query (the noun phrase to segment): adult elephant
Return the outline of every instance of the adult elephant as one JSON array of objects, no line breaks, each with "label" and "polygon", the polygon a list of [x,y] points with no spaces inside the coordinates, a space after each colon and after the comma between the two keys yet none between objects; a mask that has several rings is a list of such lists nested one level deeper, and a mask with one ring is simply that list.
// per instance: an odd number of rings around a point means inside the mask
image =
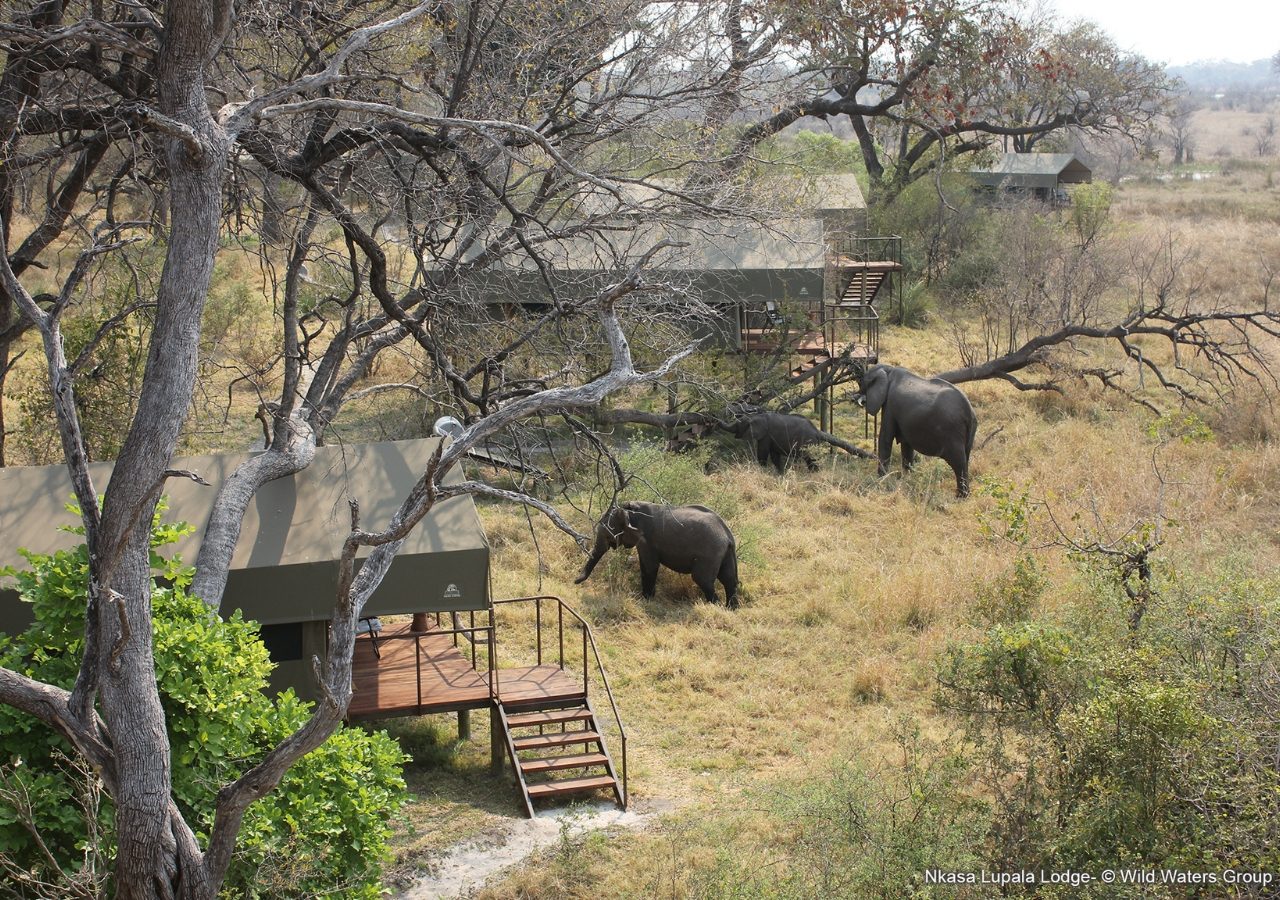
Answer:
[{"label": "adult elephant", "polygon": [[823,442],[836,446],[855,456],[871,458],[871,454],[819,429],[803,416],[767,411],[754,411],[742,415],[727,426],[729,431],[738,437],[750,441],[760,465],[774,464],[780,474],[784,471],[787,460],[793,457],[803,460],[810,470],[817,469],[817,464],[804,448],[808,444]]},{"label": "adult elephant", "polygon": [[635,548],[639,559],[643,593],[646,598],[654,597],[659,565],[682,574],[690,574],[709,602],[717,602],[715,583],[717,579],[724,585],[727,607],[738,608],[738,575],[735,538],[729,528],[717,514],[702,505],[666,506],[640,501],[629,501],[610,508],[597,525],[594,548],[575,584],[584,582],[607,551],[619,547]]},{"label": "adult elephant", "polygon": [[958,388],[946,381],[923,378],[904,368],[888,365],[876,365],[867,369],[860,378],[858,399],[872,415],[880,415],[878,450],[879,474],[885,476],[895,439],[900,444],[904,471],[910,470],[916,452],[943,458],[955,472],[958,497],[967,497],[970,488],[969,463],[977,428],[977,418],[967,398]]}]

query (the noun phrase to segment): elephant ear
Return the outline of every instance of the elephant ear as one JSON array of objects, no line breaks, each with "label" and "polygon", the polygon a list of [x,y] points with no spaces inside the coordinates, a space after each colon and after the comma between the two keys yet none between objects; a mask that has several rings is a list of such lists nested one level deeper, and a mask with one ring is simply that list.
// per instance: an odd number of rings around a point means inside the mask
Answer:
[{"label": "elephant ear", "polygon": [[622,546],[629,547],[634,547],[639,543],[640,533],[634,520],[635,512],[625,504],[620,509],[619,523],[621,527],[618,531],[617,539]]},{"label": "elephant ear", "polygon": [[887,397],[889,382],[887,371],[882,367],[876,367],[869,372],[863,384],[866,410],[872,415],[878,415],[883,407]]}]

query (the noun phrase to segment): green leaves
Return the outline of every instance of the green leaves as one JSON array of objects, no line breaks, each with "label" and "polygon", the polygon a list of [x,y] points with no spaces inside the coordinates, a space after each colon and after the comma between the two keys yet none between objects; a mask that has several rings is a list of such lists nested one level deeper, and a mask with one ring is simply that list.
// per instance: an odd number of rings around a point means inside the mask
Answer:
[{"label": "green leaves", "polygon": [[[156,675],[169,733],[174,798],[202,837],[212,825],[216,791],[262,758],[270,749],[306,722],[311,708],[289,691],[272,699],[264,693],[273,666],[253,623],[236,614],[224,621],[185,591],[192,571],[179,560],[155,552],[191,530],[185,524],[162,524],[157,520],[152,531],[152,566],[157,580],[151,599]],[[237,897],[308,897],[340,891],[344,897],[378,897],[391,818],[406,800],[401,749],[385,732],[339,729],[328,742],[294,766],[276,791],[249,808],[224,890]],[[103,803],[89,829],[83,768],[67,761],[72,749],[45,725],[8,707],[0,707],[0,842],[0,849],[28,867],[44,864],[13,798],[30,796],[37,829],[67,874],[84,861],[87,842],[108,856],[113,852],[111,803]],[[82,651],[88,565],[85,546],[48,555],[25,553],[30,569],[0,573],[15,579],[23,599],[33,604],[36,621],[27,631],[0,645],[0,662],[47,682],[69,688],[74,683]]]},{"label": "green leaves", "polygon": [[[1228,867],[1270,871],[1277,864],[1280,812],[1280,776],[1275,769],[1275,660],[1280,649],[1280,581],[1255,577],[1240,565],[1205,575],[1169,573],[1161,602],[1150,607],[1139,631],[1128,629],[1124,610],[1103,590],[1052,611],[1029,609],[1024,617],[997,620],[978,638],[949,646],[938,667],[938,705],[957,713],[973,746],[977,771],[984,773],[984,791],[994,798],[989,865],[998,869],[1034,860],[1043,867],[1067,869],[1146,865],[1218,870]],[[1041,580],[1037,572],[1019,574],[1015,571],[994,581],[1008,590]]]}]

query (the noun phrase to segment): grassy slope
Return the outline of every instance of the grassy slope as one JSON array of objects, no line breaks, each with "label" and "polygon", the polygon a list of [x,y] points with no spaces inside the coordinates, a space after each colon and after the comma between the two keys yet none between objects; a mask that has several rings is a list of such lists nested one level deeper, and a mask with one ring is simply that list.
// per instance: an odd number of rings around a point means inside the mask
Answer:
[{"label": "grassy slope", "polygon": [[[926,734],[945,737],[949,723],[931,707],[933,664],[940,649],[972,627],[971,608],[986,583],[1012,566],[1014,549],[985,535],[982,522],[995,503],[988,495],[957,502],[949,469],[928,457],[910,476],[877,481],[872,466],[839,454],[815,474],[794,471],[780,478],[743,461],[704,478],[700,489],[707,504],[720,509],[746,545],[742,570],[746,603],[737,614],[701,602],[689,581],[664,572],[655,602],[640,599],[634,560],[617,556],[581,589],[571,584],[582,559],[565,538],[537,522],[539,557],[522,514],[502,506],[482,511],[496,550],[495,586],[500,597],[538,590],[561,595],[593,621],[631,733],[633,796],[640,801],[678,801],[657,829],[564,848],[489,890],[493,896],[588,897],[699,893],[689,874],[708,868],[726,838],[743,853],[786,844],[786,826],[766,809],[757,809],[760,788],[779,789],[844,755],[872,761],[892,752],[891,723],[903,714],[918,718]],[[1219,435],[1210,443],[1159,443],[1149,432],[1152,417],[1118,397],[1084,386],[1068,397],[1021,394],[995,383],[965,386],[980,417],[979,443],[1001,428],[974,456],[974,474],[1023,486],[1067,514],[1076,509],[1118,528],[1153,514],[1159,484],[1150,461],[1157,451],[1174,520],[1163,555],[1185,567],[1207,567],[1228,554],[1246,549],[1258,570],[1280,562],[1280,511],[1269,499],[1280,485],[1280,450],[1261,439],[1272,432],[1270,414],[1247,389],[1205,415]],[[1243,214],[1263,193],[1274,203],[1263,172],[1247,184],[1213,184],[1210,207],[1227,211],[1213,220],[1176,218],[1186,210],[1187,185],[1134,187],[1120,196],[1119,211],[1128,228],[1156,233],[1169,221],[1222,260],[1214,276],[1242,286],[1253,273],[1239,248],[1257,249],[1275,240]],[[421,780],[449,786],[416,806],[415,819],[433,832],[408,843],[433,847],[486,827],[514,810],[482,775],[482,733],[476,744]],[[920,371],[938,370],[955,359],[943,326],[926,331],[886,330],[882,357]],[[1068,604],[1086,585],[1062,553],[1045,549],[1038,558],[1053,583],[1044,603]],[[470,805],[468,782],[481,798],[482,813]]]}]

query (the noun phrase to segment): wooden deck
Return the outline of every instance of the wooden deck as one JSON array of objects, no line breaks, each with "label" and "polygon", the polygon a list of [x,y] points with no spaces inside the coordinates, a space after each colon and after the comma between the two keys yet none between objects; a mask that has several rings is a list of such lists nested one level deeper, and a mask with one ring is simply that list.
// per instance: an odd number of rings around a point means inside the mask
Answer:
[{"label": "wooden deck", "polygon": [[[427,632],[415,636],[407,623],[386,626],[378,638],[380,657],[374,653],[372,640],[366,635],[357,638],[353,658],[353,696],[348,711],[349,720],[404,715],[412,715],[489,707],[491,700],[487,671],[477,671],[471,665],[469,643],[459,638],[460,649],[455,647],[453,636]],[[585,696],[580,678],[553,665],[500,668],[496,679],[503,703],[510,704],[571,700]]]}]

